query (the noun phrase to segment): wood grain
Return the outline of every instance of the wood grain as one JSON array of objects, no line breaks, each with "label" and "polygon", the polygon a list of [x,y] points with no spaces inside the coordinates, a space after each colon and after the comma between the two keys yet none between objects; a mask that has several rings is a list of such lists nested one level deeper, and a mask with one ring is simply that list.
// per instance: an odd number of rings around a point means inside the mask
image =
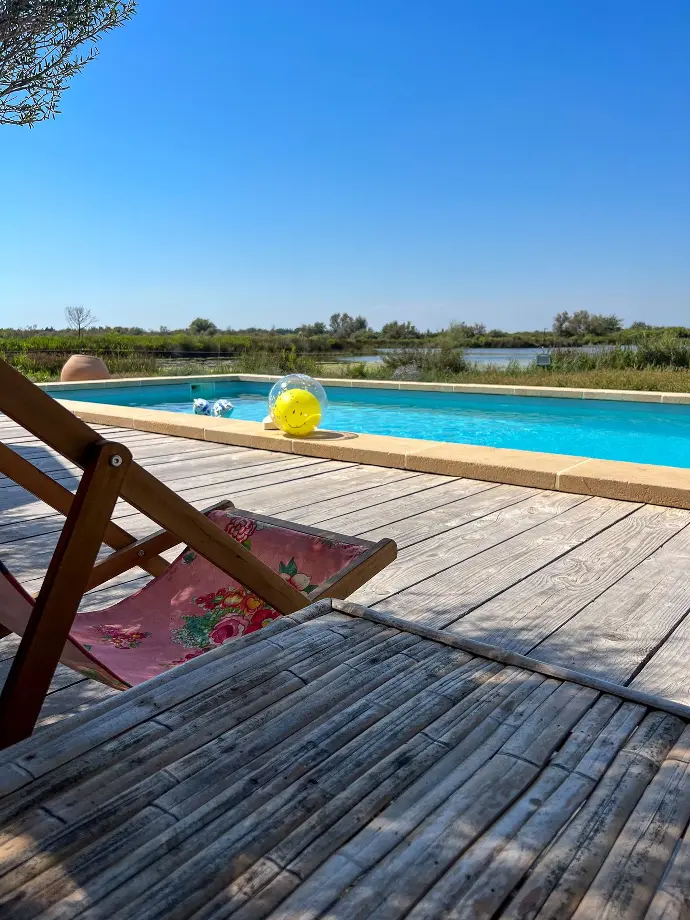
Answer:
[{"label": "wood grain", "polygon": [[[538,571],[532,562],[520,567],[518,583],[448,628],[454,631],[524,653],[528,652],[667,541],[690,522],[690,513],[679,510],[645,506],[623,517],[627,510],[624,503],[615,503],[601,522],[600,533],[592,527],[579,547],[566,536],[557,560],[548,565],[548,554],[542,554]],[[500,575],[502,588],[508,588],[505,572]],[[527,559],[533,558],[536,549],[529,547],[526,554]],[[607,499],[592,499],[591,502],[607,502]],[[462,615],[464,605],[457,612]]]},{"label": "wood grain", "polygon": [[[528,531],[585,501],[581,496],[562,496],[557,493],[543,493],[501,509],[480,515],[476,520],[472,518],[446,534],[442,542],[433,537],[410,546],[401,551],[396,562],[353,597],[353,601],[370,606],[421,581],[506,540],[515,535]],[[415,518],[405,523],[409,534],[415,534]],[[484,501],[494,493],[493,489],[485,498],[483,492],[475,499]],[[398,541],[403,542],[404,538],[398,531]]]},{"label": "wood grain", "polygon": [[[630,504],[605,499],[593,498],[578,503],[573,507],[516,536],[501,531],[495,532],[494,544],[457,564],[447,567],[433,577],[426,577],[411,588],[380,604],[381,608],[392,613],[412,608],[419,612],[414,617],[423,622],[486,641],[489,634],[497,633],[495,614],[475,614],[467,627],[462,626],[469,613],[515,585],[519,587],[532,573],[537,572],[550,562],[573,550],[630,513]],[[517,616],[513,624],[515,631],[511,638],[520,637],[520,622]],[[508,512],[518,509],[520,505],[511,507]],[[501,603],[500,598],[490,609]],[[494,640],[490,644],[505,644]]]},{"label": "wood grain", "polygon": [[628,682],[665,641],[690,610],[690,528],[685,527],[681,532],[622,577],[558,629],[531,650],[531,654],[538,658],[604,676],[622,683]]},{"label": "wood grain", "polygon": [[325,513],[336,526],[358,534],[373,530],[384,526],[388,528],[399,521],[450,503],[463,498],[496,488],[495,484],[463,479],[456,480],[427,474],[419,474],[416,478],[388,486],[381,487],[372,498],[372,504],[349,510],[340,498],[322,502],[317,508],[304,510],[299,513],[323,520],[321,515]]}]

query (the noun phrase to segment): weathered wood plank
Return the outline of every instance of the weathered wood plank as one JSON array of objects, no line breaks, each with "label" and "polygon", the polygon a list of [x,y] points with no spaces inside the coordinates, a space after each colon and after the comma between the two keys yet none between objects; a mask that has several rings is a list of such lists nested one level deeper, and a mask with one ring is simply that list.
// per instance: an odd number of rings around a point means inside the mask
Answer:
[{"label": "weathered wood plank", "polygon": [[[442,542],[433,537],[402,550],[397,560],[352,596],[352,601],[371,606],[426,579],[517,535],[527,532],[585,502],[583,496],[568,496],[557,493],[540,493],[527,499],[469,521],[445,534]],[[410,532],[414,533],[417,518],[405,523]]]},{"label": "weathered wood plank", "polygon": [[515,505],[540,494],[537,490],[517,486],[493,484],[493,488],[484,490],[480,493],[453,500],[449,503],[419,511],[414,516],[406,514],[404,518],[390,525],[379,526],[380,522],[374,522],[368,530],[363,530],[361,535],[372,534],[365,539],[379,540],[384,532],[389,533],[402,549],[433,537],[440,537],[479,516]]},{"label": "weathered wood plank", "polygon": [[622,683],[627,682],[661,645],[690,609],[690,528],[686,527],[663,546],[636,566],[547,638],[532,649],[531,654],[540,659],[600,675]]},{"label": "weathered wood plank", "polygon": [[[159,477],[179,493],[195,497],[200,488],[228,490],[228,471],[226,463],[222,459],[214,464],[214,458],[210,461],[199,461],[199,476],[194,475],[195,469],[179,472],[169,479]],[[288,457],[278,464],[251,465],[233,470],[233,479],[239,481],[250,479],[259,479],[259,485],[270,484],[277,480],[271,478],[285,470],[302,470],[302,475],[308,470],[310,475],[339,468],[327,465],[332,462],[312,458]],[[4,528],[28,519],[51,517],[56,515],[50,505],[35,499],[31,494],[16,486],[15,490],[4,490],[7,503],[13,497],[8,494],[15,491],[25,496],[17,506],[3,509],[1,521]],[[113,518],[122,514],[133,513],[134,509],[127,501],[119,500]],[[203,465],[212,462],[213,472],[205,473]]]},{"label": "weathered wood plank", "polygon": [[[249,468],[270,470],[273,463],[285,462],[285,454],[269,455],[265,458],[260,455],[235,452],[228,448],[223,449],[196,451],[191,454],[173,453],[170,446],[158,447],[159,455],[150,458],[142,464],[154,475],[166,482],[173,483],[180,489],[197,484],[202,477],[209,482],[214,482],[216,473],[233,471],[233,475]],[[0,510],[5,511],[16,507],[34,505],[37,516],[41,516],[44,507],[27,491],[8,480],[4,483],[0,482]],[[50,474],[51,478],[74,492],[81,478],[81,470],[74,465],[69,469],[61,469]]]},{"label": "weathered wood plank", "polygon": [[[227,476],[227,462],[225,457],[212,455],[211,457],[197,459],[192,468],[183,464],[171,463],[168,468],[156,474],[153,467],[150,471],[166,482],[169,473],[171,483],[181,490],[197,485],[202,480],[212,484],[217,480],[219,475]],[[46,509],[54,509],[47,502],[36,499],[32,493],[19,486],[14,486],[0,491],[0,520],[3,526],[10,526],[17,521],[45,515]],[[62,476],[52,477],[64,487],[74,493],[82,477],[73,472]],[[262,466],[257,469],[270,469],[270,463],[267,467]],[[190,475],[191,468],[195,474]]]},{"label": "weathered wood plank", "polygon": [[591,532],[582,546],[569,545],[567,555],[541,568],[450,627],[451,631],[460,633],[524,653],[528,652],[661,546],[690,522],[690,513],[678,509],[662,508],[647,505],[615,523],[615,513],[608,518],[608,528],[599,533]]},{"label": "weathered wood plank", "polygon": [[[630,514],[630,505],[596,497],[576,504],[577,505],[528,531],[499,541],[500,532],[495,535],[493,546],[450,566],[375,606],[391,613],[406,610],[405,616],[436,627],[447,628],[452,632],[487,641],[484,634],[495,630],[493,617],[476,614],[469,622],[478,625],[473,633],[471,625],[465,629],[462,625],[472,611],[526,579],[529,575],[584,543],[613,523]],[[520,636],[518,623],[514,629]]]},{"label": "weathered wood plank", "polygon": [[478,493],[496,488],[496,484],[464,479],[449,479],[445,477],[420,474],[419,478],[406,483],[407,490],[402,493],[400,484],[394,484],[378,489],[371,505],[354,509],[349,508],[338,499],[322,502],[315,509],[308,508],[301,512],[305,517],[304,523],[317,523],[327,517],[340,529],[344,528],[347,532],[359,534],[384,526],[388,527],[401,520]]},{"label": "weathered wood plank", "polygon": [[[311,479],[322,474],[322,464],[305,464],[288,461],[289,466],[283,469],[283,464],[274,464],[279,470],[256,475],[253,470],[239,470],[237,476],[231,483],[227,483],[227,474],[220,472],[218,483],[180,490],[180,494],[196,507],[204,508],[216,501],[228,498],[240,504],[239,494],[261,489],[267,480],[270,486],[278,482],[284,490],[287,483],[300,482],[289,489],[293,494],[299,495],[299,487],[305,495],[309,490],[303,479]],[[49,526],[45,524],[46,518],[28,520],[25,524],[13,525],[9,535],[13,539],[3,544],[2,553],[7,565],[16,577],[31,590],[28,584],[31,579],[40,577],[57,541],[63,520],[57,515],[49,515]],[[128,529],[136,513],[126,502],[120,502],[116,507],[112,519]],[[27,556],[27,545],[25,539],[17,539],[17,530],[23,538],[31,529],[49,532],[36,534],[31,544],[32,550],[30,557]],[[142,515],[137,515],[135,525],[130,532],[137,537],[142,521],[148,520]],[[149,520],[146,533],[156,528]]]},{"label": "weathered wood plank", "polygon": [[690,660],[690,617],[686,614],[677,627],[667,636],[659,649],[642,668],[630,684],[633,688],[690,704],[690,688],[688,680],[688,664]]},{"label": "weathered wood plank", "polygon": [[[297,480],[317,474],[317,464],[295,462],[288,458],[288,465],[284,466],[284,461],[272,464],[268,467],[259,467],[236,471],[237,475],[227,473],[220,483],[198,487],[194,490],[185,490],[183,494],[195,507],[204,507],[231,494],[235,497],[239,492],[260,488],[264,485]],[[7,544],[32,538],[38,540],[42,534],[59,532],[65,519],[54,512],[38,517],[19,521],[7,527],[0,526],[0,543]],[[145,520],[144,516],[123,501],[116,505],[113,520],[121,520],[126,528],[131,521]],[[322,469],[322,462],[318,462],[318,471],[328,472],[329,468]]]},{"label": "weathered wood plank", "polygon": [[[86,679],[71,669],[61,664],[58,664],[51,684],[48,693],[52,693]],[[0,688],[3,685],[11,665],[12,655],[6,659],[0,661]]]},{"label": "weathered wood plank", "polygon": [[[417,475],[413,472],[389,468],[375,468],[364,466],[344,467],[341,463],[341,469],[329,471],[328,479],[312,479],[308,501],[313,504],[340,496],[353,496],[353,501],[357,500],[355,496],[390,483],[406,480]],[[241,503],[242,507],[258,513],[275,514],[288,514],[291,510],[300,508],[304,505],[306,496],[297,494],[292,490],[279,485],[263,489],[260,494],[243,497]]]},{"label": "weathered wood plank", "polygon": [[[222,452],[222,446],[217,444],[153,436],[142,442],[129,441],[127,445],[138,462],[148,468],[154,465],[162,467],[168,462],[178,462],[184,459],[191,464],[197,459]],[[56,451],[44,445],[27,447],[16,445],[16,452],[42,471],[54,478],[80,472],[80,468],[64,458]],[[237,457],[241,456],[240,451],[246,451],[242,458],[249,461],[269,463],[279,459],[284,459],[285,455],[272,452],[260,452],[245,448],[234,448],[227,446],[224,451]],[[0,491],[13,486],[13,481],[6,476],[0,474]],[[265,458],[259,459],[259,454],[265,454]]]},{"label": "weathered wood plank", "polygon": [[96,702],[119,695],[119,691],[93,680],[82,680],[47,695],[42,707],[38,725],[42,727],[65,721],[74,715],[85,711],[92,707]]}]

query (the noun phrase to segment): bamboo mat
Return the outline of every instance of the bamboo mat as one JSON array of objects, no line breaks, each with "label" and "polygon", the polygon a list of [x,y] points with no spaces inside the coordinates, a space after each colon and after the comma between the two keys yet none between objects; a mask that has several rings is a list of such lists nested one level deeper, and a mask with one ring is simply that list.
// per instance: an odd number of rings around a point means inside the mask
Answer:
[{"label": "bamboo mat", "polygon": [[690,728],[677,712],[593,686],[473,652],[393,624],[357,608],[324,602],[193,660],[134,689],[108,699],[0,754],[0,917],[52,919],[74,917],[316,920],[516,918],[681,920],[689,913]]}]

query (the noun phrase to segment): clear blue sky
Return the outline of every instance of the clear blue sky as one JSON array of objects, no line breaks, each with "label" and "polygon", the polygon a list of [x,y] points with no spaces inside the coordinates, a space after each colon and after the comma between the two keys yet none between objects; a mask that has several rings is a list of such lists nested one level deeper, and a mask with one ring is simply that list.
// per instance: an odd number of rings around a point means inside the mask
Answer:
[{"label": "clear blue sky", "polygon": [[394,317],[435,329],[456,318],[508,329],[543,328],[560,308],[616,312],[628,320],[690,324],[690,3],[686,0],[258,0],[207,0],[203,5],[173,0],[141,0],[137,17],[102,42],[100,58],[75,79],[57,120],[28,129],[0,126],[0,325],[62,325],[65,304],[89,306],[105,324],[181,327],[201,313],[223,326],[294,326],[342,311],[365,314],[375,327]]}]

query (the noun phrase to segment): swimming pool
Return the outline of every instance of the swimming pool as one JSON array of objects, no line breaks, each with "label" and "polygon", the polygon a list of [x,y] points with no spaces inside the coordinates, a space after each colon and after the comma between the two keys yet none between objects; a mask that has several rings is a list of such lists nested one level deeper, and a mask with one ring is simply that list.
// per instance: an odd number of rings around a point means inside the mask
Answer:
[{"label": "swimming pool", "polygon": [[[690,406],[620,401],[492,395],[329,386],[327,390],[330,405],[321,426],[335,430],[462,443],[690,468]],[[193,398],[230,398],[235,406],[233,419],[261,421],[267,413],[266,399],[272,384],[260,382],[213,382],[84,389],[51,393],[71,400],[160,409],[191,414]]]}]

